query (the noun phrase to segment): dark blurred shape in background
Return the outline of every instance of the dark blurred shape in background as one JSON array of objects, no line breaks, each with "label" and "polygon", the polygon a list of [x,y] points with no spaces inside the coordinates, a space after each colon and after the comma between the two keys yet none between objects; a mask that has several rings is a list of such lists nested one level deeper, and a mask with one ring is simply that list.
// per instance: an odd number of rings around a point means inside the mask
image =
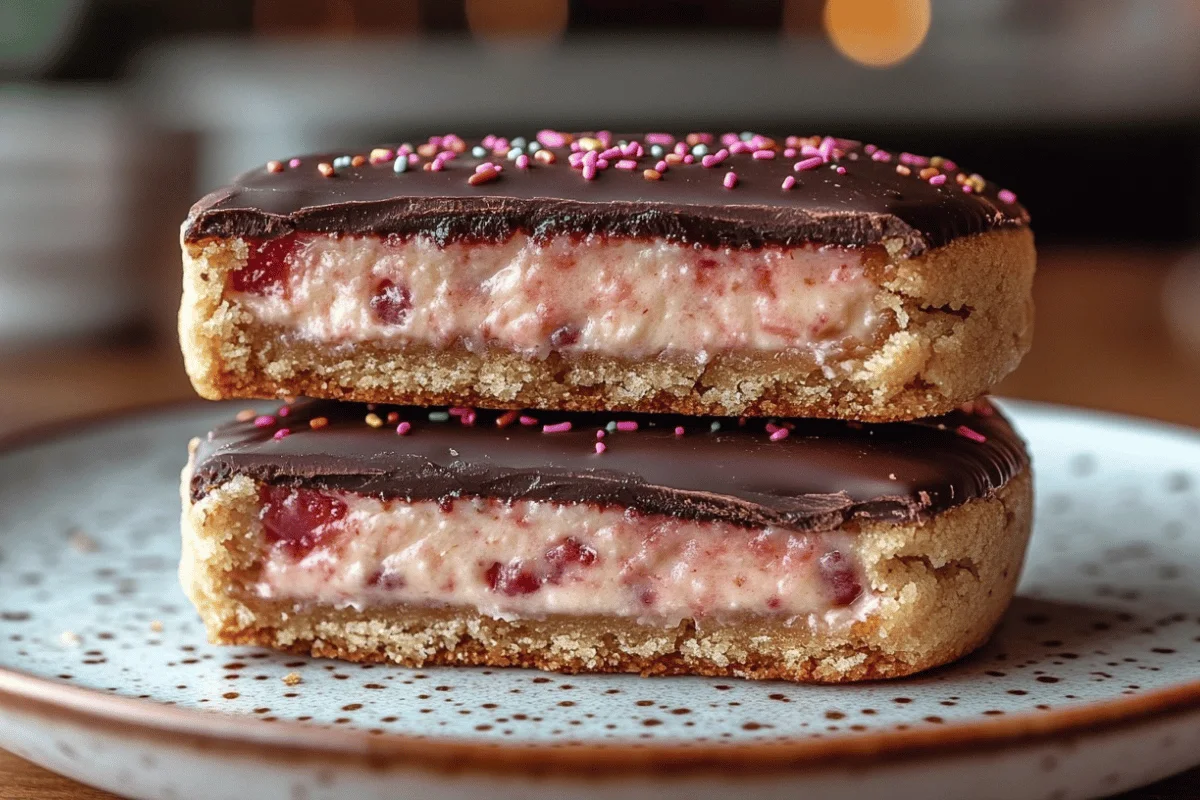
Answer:
[{"label": "dark blurred shape in background", "polygon": [[[1190,403],[1160,409],[1143,399],[1157,391],[1140,385],[1114,396],[1104,378],[1126,368],[1094,336],[1110,336],[1135,360],[1156,352],[1179,392],[1195,392],[1200,260],[1182,257],[1200,235],[1200,2],[1192,0],[696,0],[444,0],[0,0],[0,329],[0,394],[35,410],[187,394],[172,347],[178,278],[177,229],[191,201],[243,169],[293,153],[454,131],[462,135],[527,131],[540,127],[831,132],[953,158],[1018,193],[1033,214],[1045,273],[1039,284],[1081,296],[1041,298],[1039,344],[1009,391],[1200,422]],[[83,340],[100,351],[91,397],[57,401]],[[1097,363],[1092,396],[1084,379],[1056,385],[1054,377],[1083,367],[1058,361],[1076,344]],[[1066,303],[1093,310],[1096,333],[1055,327]],[[1171,296],[1167,314],[1159,294],[1165,284]],[[47,354],[46,342],[72,342]]]}]

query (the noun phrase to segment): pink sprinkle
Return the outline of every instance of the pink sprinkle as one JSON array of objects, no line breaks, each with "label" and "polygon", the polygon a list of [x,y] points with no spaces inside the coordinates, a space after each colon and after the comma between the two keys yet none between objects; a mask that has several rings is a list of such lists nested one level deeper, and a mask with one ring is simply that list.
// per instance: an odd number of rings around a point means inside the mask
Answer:
[{"label": "pink sprinkle", "polygon": [[484,162],[478,165],[477,165],[474,171],[478,173],[486,171],[500,171],[498,165],[491,162]]},{"label": "pink sprinkle", "polygon": [[723,184],[726,189],[731,189],[735,188],[738,182],[738,178],[735,172],[731,171],[724,177]]},{"label": "pink sprinkle", "polygon": [[786,176],[782,184],[782,190],[791,190],[796,184],[796,180],[794,176]]},{"label": "pink sprinkle", "polygon": [[973,188],[968,184],[962,184],[962,191],[968,194],[973,193]]},{"label": "pink sprinkle", "polygon": [[568,157],[568,161],[571,167],[578,168],[582,166],[583,160],[583,154],[580,152],[573,152]]},{"label": "pink sprinkle", "polygon": [[781,429],[781,426],[768,422],[765,426],[765,430],[769,433],[773,433]]},{"label": "pink sprinkle", "polygon": [[273,438],[276,440],[281,440],[289,435],[290,435],[290,429],[286,428],[281,428],[275,432]]},{"label": "pink sprinkle", "polygon": [[569,421],[559,422],[561,423],[543,425],[543,433],[562,433],[569,432],[572,427],[572,423]]},{"label": "pink sprinkle", "polygon": [[949,159],[943,159],[942,164],[943,169],[950,171],[954,171],[958,169],[957,164]]},{"label": "pink sprinkle", "polygon": [[595,151],[588,151],[583,154],[582,161],[586,166],[588,164],[595,165],[599,158],[599,154]]},{"label": "pink sprinkle", "polygon": [[866,155],[871,155],[875,153],[877,149],[878,149],[876,145],[872,144],[868,144],[863,148]]},{"label": "pink sprinkle", "polygon": [[891,154],[884,150],[878,149],[870,155],[873,161],[882,162],[887,162],[891,160]]},{"label": "pink sprinkle", "polygon": [[413,152],[412,147],[407,143],[401,145],[397,150],[397,155],[402,155],[407,156]]},{"label": "pink sprinkle", "polygon": [[604,429],[600,429],[596,431],[596,439],[602,439],[606,436],[606,432]]},{"label": "pink sprinkle", "polygon": [[813,156],[795,163],[793,169],[797,172],[813,169],[822,165],[825,161],[819,156]]},{"label": "pink sprinkle", "polygon": [[906,152],[902,152],[899,157],[900,162],[907,165],[923,168],[928,166],[930,160],[926,157]]},{"label": "pink sprinkle", "polygon": [[998,192],[998,199],[1007,204],[1015,203],[1017,198],[1015,194],[1011,190],[1003,189]]},{"label": "pink sprinkle", "polygon": [[681,426],[677,426],[674,430],[674,436],[683,436],[686,430]]},{"label": "pink sprinkle", "polygon": [[835,145],[835,140],[829,136],[825,136],[820,143],[819,148],[820,153],[825,160],[829,160]]},{"label": "pink sprinkle", "polygon": [[521,415],[519,418],[519,423],[524,426],[533,426],[537,424],[538,420],[534,417],[526,415]]},{"label": "pink sprinkle", "polygon": [[277,411],[277,415],[281,417],[286,417],[290,413],[290,409],[287,405],[280,407]]},{"label": "pink sprinkle", "polygon": [[418,164],[421,158],[415,153],[410,153],[406,156],[410,166]]},{"label": "pink sprinkle", "polygon": [[444,162],[439,159],[434,159],[430,164],[430,171],[442,171],[444,168]]},{"label": "pink sprinkle", "polygon": [[701,132],[694,132],[687,135],[691,138],[694,138],[698,143],[702,143],[707,145],[713,143],[714,137],[711,133]]},{"label": "pink sprinkle", "polygon": [[771,160],[775,158],[776,154],[774,150],[768,150],[764,149],[762,150],[758,150],[753,153],[753,158],[757,160]]},{"label": "pink sprinkle", "polygon": [[582,167],[582,175],[585,180],[592,180],[596,177],[597,171],[597,166],[593,163],[584,163]]},{"label": "pink sprinkle", "polygon": [[704,167],[710,168],[719,164],[725,160],[729,155],[730,151],[723,148],[715,153],[703,156],[701,162]]},{"label": "pink sprinkle", "polygon": [[599,140],[604,148],[610,148],[612,141],[612,132],[607,130],[602,130],[595,133],[595,138]]},{"label": "pink sprinkle", "polygon": [[754,148],[748,143],[739,140],[729,146],[730,152],[734,154],[741,154],[747,152],[751,152]]},{"label": "pink sprinkle", "polygon": [[599,157],[602,159],[610,159],[622,154],[620,147],[611,147],[600,152]]},{"label": "pink sprinkle", "polygon": [[495,142],[497,137],[493,134],[489,134],[482,139],[481,145],[486,148],[491,149]]},{"label": "pink sprinkle", "polygon": [[824,157],[820,149],[811,145],[805,144],[800,148],[801,155],[808,156],[821,157],[824,161]]},{"label": "pink sprinkle", "polygon": [[395,432],[399,435],[407,435],[411,429],[411,423],[407,421],[403,421],[398,424]]},{"label": "pink sprinkle", "polygon": [[958,435],[978,443],[984,443],[988,440],[985,436],[965,425],[961,425],[956,428],[956,432]]},{"label": "pink sprinkle", "polygon": [[721,135],[721,144],[727,147],[731,147],[740,141],[738,134],[730,132]]},{"label": "pink sprinkle", "polygon": [[655,166],[655,170],[661,173],[665,173],[669,168],[669,164],[664,160],[660,160]]},{"label": "pink sprinkle", "polygon": [[288,161],[288,166],[292,168],[296,168],[300,166],[302,162],[299,158],[293,158]]},{"label": "pink sprinkle", "polygon": [[636,169],[637,165],[637,161],[630,159],[623,159],[616,162],[615,166],[617,169],[628,170]]},{"label": "pink sprinkle", "polygon": [[688,165],[693,164],[695,160],[694,156],[689,153],[683,156],[683,163]]},{"label": "pink sprinkle", "polygon": [[939,174],[933,176],[929,178],[929,184],[936,186],[940,186],[946,182],[946,174]]},{"label": "pink sprinkle", "polygon": [[269,427],[277,423],[275,417],[267,415],[259,415],[254,420],[254,426],[261,428]]},{"label": "pink sprinkle", "polygon": [[789,147],[784,149],[783,154],[785,158],[793,158],[797,155],[797,151],[794,147]]},{"label": "pink sprinkle", "polygon": [[570,144],[570,150],[573,152],[581,152],[582,148],[581,144],[577,141],[572,141]]},{"label": "pink sprinkle", "polygon": [[685,142],[681,141],[677,142],[674,148],[674,152],[679,155],[682,156],[686,155],[689,151],[689,149]]},{"label": "pink sprinkle", "polygon": [[603,442],[597,441],[594,446],[596,454],[601,454],[606,451],[607,447]]},{"label": "pink sprinkle", "polygon": [[636,142],[630,142],[623,148],[621,148],[621,154],[625,156],[635,156],[639,157],[643,155],[641,146]]},{"label": "pink sprinkle", "polygon": [[435,158],[444,161],[449,161],[454,159],[458,156],[454,151],[450,150],[443,150],[436,154]]},{"label": "pink sprinkle", "polygon": [[561,147],[565,145],[566,139],[562,133],[547,129],[543,129],[536,134],[537,141],[544,147]]},{"label": "pink sprinkle", "polygon": [[662,133],[647,133],[644,138],[648,144],[664,146],[671,146],[674,142],[674,138],[670,134]]},{"label": "pink sprinkle", "polygon": [[450,416],[459,417],[464,416],[472,411],[469,407],[453,407],[447,410]]},{"label": "pink sprinkle", "polygon": [[473,426],[477,418],[476,412],[472,410],[465,414],[461,418],[461,424],[465,426]]},{"label": "pink sprinkle", "polygon": [[635,421],[619,421],[616,425],[617,430],[624,432],[636,431],[638,428],[638,423]]},{"label": "pink sprinkle", "polygon": [[846,174],[846,168],[840,165],[836,167],[836,173],[840,175],[842,175]]},{"label": "pink sprinkle", "polygon": [[770,434],[769,440],[773,442],[782,440],[788,437],[790,431],[786,428],[779,428]]},{"label": "pink sprinkle", "polygon": [[609,168],[609,160],[602,158],[598,158],[596,162],[596,166],[599,170],[603,170]]},{"label": "pink sprinkle", "polygon": [[522,154],[516,158],[515,163],[516,167],[523,170],[528,169],[530,162],[529,156]]}]

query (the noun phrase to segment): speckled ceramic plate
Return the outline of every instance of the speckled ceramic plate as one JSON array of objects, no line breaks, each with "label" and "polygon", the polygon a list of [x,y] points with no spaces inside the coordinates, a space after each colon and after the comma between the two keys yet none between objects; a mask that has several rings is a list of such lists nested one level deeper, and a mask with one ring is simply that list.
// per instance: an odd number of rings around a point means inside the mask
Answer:
[{"label": "speckled ceramic plate", "polygon": [[177,584],[178,476],[187,440],[233,409],[211,405],[137,414],[97,423],[62,426],[49,436],[27,437],[0,453],[0,745],[63,774],[138,798],[189,798],[578,797],[603,794],[636,797],[827,796],[1083,798],[1110,794],[1200,763],[1200,436],[1181,429],[1058,408],[1008,404],[1034,451],[1038,493],[1037,527],[1020,595],[993,642],[960,664],[900,682],[828,687],[706,679],[552,675],[522,670],[395,668],[307,659],[255,649],[211,647]]}]

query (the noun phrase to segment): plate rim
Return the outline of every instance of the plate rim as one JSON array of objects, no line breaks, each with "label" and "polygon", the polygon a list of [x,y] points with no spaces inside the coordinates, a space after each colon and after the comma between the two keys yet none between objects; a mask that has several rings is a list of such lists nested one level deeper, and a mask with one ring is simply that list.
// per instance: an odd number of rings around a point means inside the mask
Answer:
[{"label": "plate rim", "polygon": [[[1074,734],[1100,735],[1200,711],[1200,678],[1133,697],[1121,697],[1072,707],[899,731],[891,730],[818,739],[698,745],[672,739],[654,743],[580,741],[505,743],[446,736],[423,737],[397,733],[372,734],[364,730],[346,730],[291,721],[266,721],[225,712],[169,706],[70,685],[0,665],[0,711],[35,715],[59,725],[68,719],[95,729],[162,742],[166,736],[172,745],[297,761],[319,758],[358,763],[371,769],[412,768],[423,772],[509,774],[600,775],[608,778],[670,774],[791,773],[850,764],[879,763],[954,753],[992,752]],[[178,400],[117,408],[29,426],[0,436],[0,456],[143,415],[172,413],[216,404],[211,401]],[[1200,441],[1200,433],[1184,425],[1068,405],[999,398],[1003,408],[1113,424]]]}]

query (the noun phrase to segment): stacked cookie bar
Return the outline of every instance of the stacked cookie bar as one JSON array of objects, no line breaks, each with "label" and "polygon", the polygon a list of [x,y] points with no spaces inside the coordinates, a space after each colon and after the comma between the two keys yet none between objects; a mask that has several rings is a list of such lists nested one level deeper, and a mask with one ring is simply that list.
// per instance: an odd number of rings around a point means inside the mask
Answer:
[{"label": "stacked cookie bar", "polygon": [[193,443],[183,482],[183,583],[214,641],[268,646],[360,661],[531,666],[557,670],[720,675],[830,682],[906,675],[959,657],[984,642],[1012,598],[1031,524],[1031,476],[1024,444],[983,393],[1015,367],[1030,345],[1035,254],[1027,214],[1013,195],[950,162],[833,137],[542,131],[526,137],[465,140],[453,135],[355,153],[274,160],[196,203],[183,227],[184,287],[180,332],[188,373],[205,398],[279,398],[276,409],[249,411]]}]

